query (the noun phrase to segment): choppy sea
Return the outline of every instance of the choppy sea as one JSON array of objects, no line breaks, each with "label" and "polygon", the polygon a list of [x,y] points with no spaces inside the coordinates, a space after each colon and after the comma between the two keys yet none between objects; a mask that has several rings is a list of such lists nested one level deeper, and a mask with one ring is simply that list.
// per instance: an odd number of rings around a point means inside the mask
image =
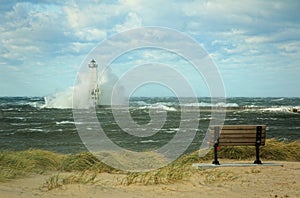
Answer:
[{"label": "choppy sea", "polygon": [[[186,152],[198,149],[206,132],[211,119],[211,113],[210,108],[214,106],[222,106],[227,108],[225,120],[225,124],[263,124],[267,125],[267,138],[275,138],[281,140],[296,140],[300,139],[300,113],[293,113],[288,110],[294,107],[300,108],[300,98],[227,98],[225,103],[212,104],[210,98],[198,98],[198,103],[190,103],[187,97],[184,104],[180,104],[177,98],[141,98],[137,97],[130,99],[130,115],[138,127],[134,130],[143,134],[145,124],[151,122],[151,112],[156,111],[162,111],[166,113],[166,118],[162,127],[157,130],[155,134],[145,137],[135,137],[126,133],[126,129],[118,125],[114,118],[112,108],[105,106],[100,106],[96,108],[96,114],[100,123],[108,137],[119,146],[130,149],[141,150],[145,150],[154,149],[162,146],[170,141],[179,130],[179,125],[181,117],[181,105],[187,106],[193,112],[199,112],[199,116],[195,118],[199,124],[194,138]],[[64,153],[75,153],[87,150],[79,137],[75,123],[72,109],[68,108],[47,108],[44,97],[0,97],[0,150],[22,150],[33,148],[49,150]]]}]

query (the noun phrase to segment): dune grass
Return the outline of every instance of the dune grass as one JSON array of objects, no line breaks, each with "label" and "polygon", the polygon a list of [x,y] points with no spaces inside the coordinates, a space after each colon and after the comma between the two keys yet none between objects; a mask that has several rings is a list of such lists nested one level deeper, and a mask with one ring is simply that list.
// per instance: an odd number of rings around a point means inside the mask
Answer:
[{"label": "dune grass", "polygon": [[54,153],[49,151],[39,150],[27,150],[25,151],[4,151],[0,152],[0,181],[28,175],[30,173],[36,173],[41,174],[46,171],[50,171],[59,170],[61,167],[61,161],[63,160],[64,156],[60,154]]},{"label": "dune grass", "polygon": [[75,171],[94,171],[99,173],[104,172],[112,173],[113,172],[117,172],[119,171],[103,163],[99,160],[92,154],[88,152],[84,152],[82,153],[75,154],[73,155],[69,155],[65,156],[61,162],[61,166],[60,169],[62,171],[70,171],[68,172]]},{"label": "dune grass", "polygon": [[30,149],[25,151],[4,151],[0,152],[0,181],[26,176],[33,173],[38,174],[42,174],[45,172],[58,171],[63,172],[84,171],[93,170],[98,173],[103,172],[118,172],[113,168],[108,166],[100,161],[90,153],[86,152],[72,155],[65,155],[49,151],[43,150]]},{"label": "dune grass", "polygon": [[[267,139],[266,144],[265,146],[260,147],[260,156],[262,160],[293,161],[300,161],[300,141],[279,141],[275,139]],[[231,147],[227,146],[229,147],[222,147],[220,152],[219,153],[220,158],[231,159],[245,160],[250,159],[254,159],[255,157],[255,147],[251,146],[235,146]],[[212,157],[213,155],[212,150],[209,154]]]},{"label": "dune grass", "polygon": [[[235,179],[230,172],[226,172],[219,170],[203,170],[199,171],[191,167],[191,164],[195,163],[211,161],[213,160],[213,151],[212,149],[203,157],[199,157],[199,150],[182,156],[167,166],[163,167],[159,169],[147,172],[135,173],[128,173],[126,177],[122,180],[122,184],[128,185],[140,183],[146,185],[159,184],[163,184],[172,183],[176,181],[187,179],[193,174],[198,174],[199,176],[203,176],[205,181],[209,183],[218,180],[228,181]],[[286,142],[273,139],[268,139],[265,146],[261,147],[261,159],[265,160],[300,161],[300,141]],[[255,147],[251,146],[234,146],[230,147],[222,147],[218,155],[220,159],[252,160],[256,159],[255,158]]]},{"label": "dune grass", "polygon": [[65,174],[54,174],[47,178],[41,188],[44,191],[48,191],[53,189],[62,187],[63,185],[72,184],[92,184],[97,183],[96,176],[97,178],[97,173],[92,171],[83,171],[79,173]]},{"label": "dune grass", "polygon": [[[31,174],[39,174],[55,172],[59,174],[51,175],[44,184],[44,188],[51,189],[67,184],[76,183],[91,183],[95,181],[94,175],[102,172],[113,173],[125,173],[109,166],[103,163],[90,153],[86,152],[70,155],[66,155],[43,150],[32,150],[22,151],[0,151],[0,181],[4,181],[10,179],[27,176]],[[126,173],[126,177],[120,183],[127,185],[140,183],[146,185],[171,183],[188,178],[193,174],[202,174],[207,180],[212,181],[217,178],[224,177],[231,179],[230,174],[224,173],[220,173],[217,171],[208,173],[204,172],[200,172],[191,167],[191,163],[197,163],[206,161],[212,161],[213,157],[213,152],[212,150],[203,157],[199,158],[199,150],[182,156],[167,166],[154,170],[146,172]],[[269,160],[300,161],[300,141],[286,142],[273,139],[268,139],[265,146],[261,147],[261,159],[264,161]],[[218,158],[244,160],[253,160],[255,157],[255,147],[222,147]],[[73,173],[66,176],[58,173],[66,173],[67,172]]]}]

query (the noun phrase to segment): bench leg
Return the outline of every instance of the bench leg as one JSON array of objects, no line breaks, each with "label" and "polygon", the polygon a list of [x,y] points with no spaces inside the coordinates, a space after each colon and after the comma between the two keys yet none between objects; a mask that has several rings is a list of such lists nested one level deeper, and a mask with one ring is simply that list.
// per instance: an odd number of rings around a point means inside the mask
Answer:
[{"label": "bench leg", "polygon": [[256,161],[255,159],[254,164],[262,164],[261,160],[259,158],[259,147],[257,144],[256,149]]},{"label": "bench leg", "polygon": [[214,146],[214,161],[212,163],[216,165],[220,165],[219,161],[218,160],[217,149],[218,145],[216,143]]}]

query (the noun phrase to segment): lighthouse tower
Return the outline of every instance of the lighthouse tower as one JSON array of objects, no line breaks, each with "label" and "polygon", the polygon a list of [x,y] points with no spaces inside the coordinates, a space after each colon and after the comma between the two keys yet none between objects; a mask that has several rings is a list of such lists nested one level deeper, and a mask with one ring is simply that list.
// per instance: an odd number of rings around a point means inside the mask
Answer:
[{"label": "lighthouse tower", "polygon": [[97,69],[98,65],[97,65],[95,60],[93,58],[89,64],[88,63],[89,71],[89,89],[90,99],[91,105],[98,105],[99,103],[99,95],[98,78],[98,73]]}]

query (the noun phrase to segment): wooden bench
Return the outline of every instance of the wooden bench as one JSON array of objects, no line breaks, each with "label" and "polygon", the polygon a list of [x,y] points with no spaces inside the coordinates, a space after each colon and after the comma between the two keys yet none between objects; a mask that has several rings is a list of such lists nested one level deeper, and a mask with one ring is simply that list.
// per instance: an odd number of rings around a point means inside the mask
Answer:
[{"label": "wooden bench", "polygon": [[210,129],[210,136],[211,134],[210,142],[214,147],[214,159],[213,164],[217,165],[221,165],[220,164],[218,160],[218,147],[221,146],[255,146],[256,148],[256,159],[253,164],[262,164],[261,160],[259,158],[259,147],[265,145],[266,133],[266,126],[264,125],[225,125],[223,126],[210,126],[209,131]]}]

